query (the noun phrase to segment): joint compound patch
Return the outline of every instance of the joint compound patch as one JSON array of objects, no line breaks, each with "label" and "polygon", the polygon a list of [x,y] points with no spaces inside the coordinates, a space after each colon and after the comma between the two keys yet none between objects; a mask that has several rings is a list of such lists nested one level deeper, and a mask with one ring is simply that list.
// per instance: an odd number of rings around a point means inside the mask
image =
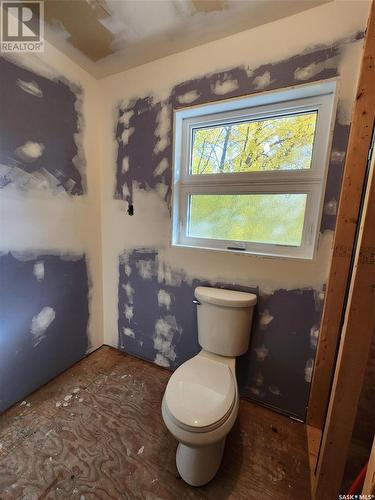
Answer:
[{"label": "joint compound patch", "polygon": [[153,262],[149,260],[139,260],[136,265],[136,266],[141,277],[145,280],[149,280],[152,278],[153,274]]},{"label": "joint compound patch", "polygon": [[324,204],[324,213],[327,215],[336,215],[337,213],[337,206],[338,204],[336,199],[332,199],[334,200],[330,200]]},{"label": "joint compound patch", "polygon": [[167,196],[170,189],[170,187],[164,183],[160,182],[161,183],[157,183],[155,187],[156,192],[158,193],[161,199],[165,199]]},{"label": "joint compound patch", "polygon": [[29,82],[19,79],[18,78],[16,84],[17,82],[18,87],[22,89],[24,91],[34,96],[39,98],[43,97],[43,93],[41,89],[38,84],[34,81],[29,81]]},{"label": "joint compound patch", "polygon": [[164,307],[163,306],[168,310],[170,309],[171,303],[171,297],[169,293],[162,289],[161,288],[158,292],[158,304],[160,307]]},{"label": "joint compound patch", "polygon": [[339,163],[343,162],[345,157],[346,153],[345,151],[338,151],[332,150],[331,153],[331,159],[330,159],[332,163]]},{"label": "joint compound patch", "polygon": [[122,172],[125,173],[129,171],[129,158],[130,157],[126,156],[123,158],[122,167]]},{"label": "joint compound patch", "polygon": [[337,65],[337,59],[336,57],[317,63],[314,62],[305,67],[297,68],[294,74],[294,79],[303,81],[309,80],[316,76],[324,70],[328,68],[335,68]]},{"label": "joint compound patch", "polygon": [[271,75],[269,71],[265,71],[263,74],[258,76],[254,78],[253,83],[254,84],[256,89],[258,90],[263,89],[267,87],[271,84]]},{"label": "joint compound patch", "polygon": [[123,145],[127,145],[129,141],[130,136],[134,133],[134,128],[125,128],[123,132],[121,138]]},{"label": "joint compound patch", "polygon": [[27,141],[26,143],[16,149],[15,154],[22,160],[28,163],[34,161],[40,157],[43,153],[45,146],[41,143],[31,141]]},{"label": "joint compound patch", "polygon": [[128,110],[130,111],[125,111],[119,119],[120,123],[124,124],[125,127],[129,127],[130,121],[130,120],[134,114],[134,111],[132,110]]},{"label": "joint compound patch", "polygon": [[281,393],[279,389],[276,385],[270,385],[269,388],[268,387],[270,393],[276,396],[281,396]]},{"label": "joint compound patch", "polygon": [[197,90],[191,90],[182,95],[180,95],[177,97],[177,101],[181,104],[190,104],[199,98],[200,95]]},{"label": "joint compound patch", "polygon": [[178,325],[175,317],[168,315],[163,318],[158,319],[155,325],[155,333],[153,337],[154,347],[158,354],[163,357],[166,362],[175,360],[176,356],[175,350],[173,344],[172,346],[172,341],[175,334],[181,334],[181,329]]},{"label": "joint compound patch", "polygon": [[250,391],[253,395],[260,396],[261,394],[261,390],[260,392],[259,388],[255,387],[250,387]]},{"label": "joint compound patch", "polygon": [[264,379],[264,378],[261,372],[258,372],[255,378],[254,379],[255,385],[259,387],[263,385]]},{"label": "joint compound patch", "polygon": [[32,318],[31,328],[31,332],[33,337],[34,343],[34,348],[42,341],[45,336],[46,331],[55,318],[55,310],[51,307],[44,307],[37,315]]},{"label": "joint compound patch", "polygon": [[266,328],[271,322],[274,318],[270,313],[268,309],[265,309],[264,311],[260,313],[260,318],[259,323],[261,327],[262,328]]},{"label": "joint compound patch", "polygon": [[124,313],[127,320],[129,321],[133,318],[134,314],[134,311],[133,306],[127,305],[126,303]]},{"label": "joint compound patch", "polygon": [[314,362],[315,361],[311,358],[307,360],[305,367],[305,380],[307,383],[311,383],[313,370]]},{"label": "joint compound patch", "polygon": [[38,281],[42,281],[44,279],[45,273],[45,268],[44,263],[43,261],[39,261],[35,263],[33,269],[33,273],[36,278]]},{"label": "joint compound patch", "polygon": [[160,176],[169,168],[169,163],[168,158],[163,158],[158,165],[154,171],[154,175],[155,177]]},{"label": "joint compound patch", "polygon": [[217,81],[212,87],[212,92],[217,95],[224,95],[233,92],[239,88],[239,82],[236,80],[226,79],[228,80],[221,81]]},{"label": "joint compound patch", "polygon": [[170,138],[169,133],[171,129],[171,120],[170,116],[171,110],[169,105],[165,103],[162,107],[158,114],[156,119],[157,125],[155,131],[155,135],[158,139],[154,149],[155,154],[162,152],[169,146],[170,142]]},{"label": "joint compound patch", "polygon": [[264,361],[268,355],[268,350],[263,344],[261,347],[257,348],[254,349],[256,353],[257,359],[259,361]]},{"label": "joint compound patch", "polygon": [[159,366],[166,368],[170,368],[170,362],[164,355],[157,353],[154,359],[154,363],[158,365]]},{"label": "joint compound patch", "polygon": [[129,328],[124,328],[123,331],[124,335],[125,335],[131,338],[135,338],[135,336],[134,331]]},{"label": "joint compound patch", "polygon": [[316,349],[318,341],[320,331],[318,325],[317,327],[316,325],[312,327],[310,331],[310,344],[313,349]]},{"label": "joint compound patch", "polygon": [[131,283],[126,283],[126,285],[123,285],[124,288],[129,302],[132,303],[133,301],[134,290],[130,284]]}]

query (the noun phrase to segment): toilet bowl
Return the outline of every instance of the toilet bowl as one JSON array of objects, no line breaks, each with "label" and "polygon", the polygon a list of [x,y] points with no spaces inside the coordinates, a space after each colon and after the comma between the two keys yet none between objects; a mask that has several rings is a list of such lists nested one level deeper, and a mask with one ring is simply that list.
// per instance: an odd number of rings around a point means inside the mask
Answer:
[{"label": "toilet bowl", "polygon": [[235,371],[236,356],[245,352],[248,347],[253,307],[256,303],[256,296],[252,294],[205,287],[199,287],[194,291],[198,310],[198,339],[203,348],[200,353],[184,363],[173,373],[166,388],[162,403],[162,415],[166,426],[179,443],[176,455],[176,464],[180,475],[189,485],[198,486],[206,484],[214,477],[220,466],[224,450],[226,437],[232,428],[238,415],[239,397]]}]

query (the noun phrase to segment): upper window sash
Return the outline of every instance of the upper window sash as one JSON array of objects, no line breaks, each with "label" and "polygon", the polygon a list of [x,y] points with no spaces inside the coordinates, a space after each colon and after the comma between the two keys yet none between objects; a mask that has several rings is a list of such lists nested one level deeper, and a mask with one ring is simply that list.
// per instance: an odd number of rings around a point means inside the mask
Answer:
[{"label": "upper window sash", "polygon": [[[177,111],[175,123],[176,139],[174,151],[175,159],[174,183],[189,184],[217,184],[231,181],[240,183],[247,182],[283,182],[283,180],[296,181],[323,181],[326,165],[326,154],[331,134],[332,94],[325,94],[306,98],[243,109],[239,109],[209,114],[205,114],[205,110],[201,108],[201,114],[189,117],[179,116]],[[192,155],[193,129],[203,127],[219,126],[231,123],[273,118],[314,111],[317,111],[317,119],[312,154],[311,165],[310,169],[292,170],[279,170],[256,172],[241,172],[201,174],[193,174],[189,172]]]}]

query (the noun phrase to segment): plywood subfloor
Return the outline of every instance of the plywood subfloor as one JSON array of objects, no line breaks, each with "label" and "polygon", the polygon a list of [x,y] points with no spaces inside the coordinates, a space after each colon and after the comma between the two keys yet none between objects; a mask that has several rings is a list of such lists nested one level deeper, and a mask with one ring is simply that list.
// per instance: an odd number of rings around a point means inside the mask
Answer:
[{"label": "plywood subfloor", "polygon": [[216,478],[203,488],[192,488],[176,477],[175,458],[176,442],[163,425],[160,409],[161,398],[170,374],[167,370],[123,354],[111,348],[103,347],[6,412],[0,419],[0,499],[46,499],[69,498],[82,500],[101,499],[236,499],[271,499],[306,500],[310,498],[309,470],[306,433],[304,425],[245,401],[241,402],[238,421],[228,438],[222,466]]}]

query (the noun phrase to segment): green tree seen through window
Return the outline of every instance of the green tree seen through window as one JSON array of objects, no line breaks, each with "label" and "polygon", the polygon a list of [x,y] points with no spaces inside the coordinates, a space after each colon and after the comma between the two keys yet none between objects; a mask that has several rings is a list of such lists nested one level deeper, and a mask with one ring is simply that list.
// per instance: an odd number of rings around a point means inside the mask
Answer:
[{"label": "green tree seen through window", "polygon": [[[193,144],[191,174],[196,175],[227,173],[309,169],[311,166],[317,111],[298,114],[196,129],[193,132]],[[274,194],[259,195],[221,194],[192,195],[190,199],[188,234],[193,237],[299,246],[301,242],[306,208],[307,195],[303,193],[297,194],[286,193]]]},{"label": "green tree seen through window", "polygon": [[317,115],[317,111],[307,113],[271,118],[204,128],[193,129],[193,144],[191,174],[208,174],[281,170],[297,170],[310,168]]}]

